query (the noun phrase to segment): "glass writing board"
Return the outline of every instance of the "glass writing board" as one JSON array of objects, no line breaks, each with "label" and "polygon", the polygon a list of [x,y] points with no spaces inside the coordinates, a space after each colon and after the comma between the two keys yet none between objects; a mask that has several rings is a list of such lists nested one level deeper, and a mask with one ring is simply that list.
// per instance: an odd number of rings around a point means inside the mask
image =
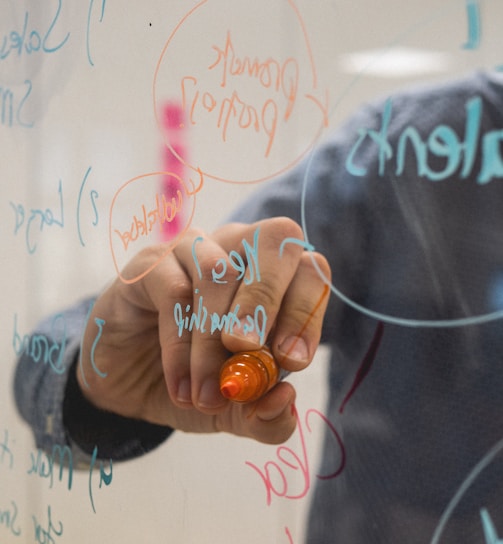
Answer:
[{"label": "glass writing board", "polygon": [[[167,254],[191,225],[211,231],[256,193],[304,164],[302,188],[294,213],[303,229],[306,248],[337,251],[319,240],[310,191],[323,143],[363,104],[406,87],[446,81],[477,70],[490,70],[497,81],[503,65],[500,31],[503,9],[498,0],[433,2],[305,1],[251,2],[217,0],[123,3],[112,0],[88,0],[77,5],[67,0],[0,1],[0,112],[3,308],[0,331],[4,356],[0,428],[0,542],[265,542],[291,544],[304,543],[309,510],[316,521],[315,489],[341,482],[360,461],[342,429],[352,429],[358,395],[377,401],[378,380],[391,384],[379,358],[358,358],[335,386],[336,367],[329,376],[330,345],[322,347],[308,371],[288,377],[297,387],[297,430],[284,446],[268,446],[230,436],[173,434],[159,449],[132,461],[119,462],[94,456],[89,466],[79,467],[63,444],[47,453],[36,448],[31,432],[17,411],[11,385],[18,355],[29,353],[34,365],[44,365],[59,374],[66,338],[29,337],[37,322],[53,313],[55,331],[64,326],[61,309],[82,297],[94,296],[118,274],[125,283],[138,282],[150,269],[132,277],[121,275],[127,261],[144,246],[164,241]],[[426,133],[419,133],[412,118],[395,141],[385,137],[386,123],[401,111],[394,100],[381,102],[378,126],[355,126],[343,158],[345,171],[357,180],[367,175],[363,152],[370,144],[380,159],[377,178],[393,165],[396,203],[405,217],[399,225],[420,248],[441,236],[451,239],[454,254],[465,253],[481,267],[498,261],[497,186],[503,173],[500,126],[487,131],[482,125],[486,112],[476,92],[458,107],[465,133],[457,136],[452,126],[432,119]],[[443,260],[433,253],[434,260],[405,262],[411,279],[405,293],[392,288],[389,269],[380,270],[376,299],[369,300],[349,293],[335,268],[329,292],[333,305],[362,316],[368,333],[359,349],[371,354],[385,344],[389,329],[398,328],[405,343],[409,334],[434,329],[476,334],[485,324],[498,330],[501,313],[501,280],[480,287],[476,267],[441,288],[447,305],[434,315],[421,306],[421,294],[414,291],[415,280]],[[501,395],[496,378],[487,382],[488,399],[477,404],[492,435],[481,451],[459,446],[460,471],[451,474],[446,465],[437,466],[432,474],[414,474],[418,488],[434,480],[441,489],[427,539],[415,540],[414,513],[403,511],[403,542],[448,543],[449,527],[465,497],[497,476],[500,453],[494,399]],[[480,202],[492,202],[476,249],[464,245],[473,218],[468,207],[462,227],[430,206],[427,195],[402,193],[400,182],[409,166],[409,145],[415,149],[413,170],[424,185],[437,187],[456,174],[461,192],[470,178],[486,190]],[[466,506],[477,521],[470,525],[470,541],[496,544],[503,536],[497,497]],[[428,377],[411,365],[400,385],[410,387],[408,401],[419,408],[414,386]],[[367,282],[366,260],[359,260],[360,239],[355,239],[350,273]],[[337,390],[337,416],[329,410],[329,388]],[[459,405],[441,409],[447,427]],[[360,184],[341,186],[348,203]],[[485,444],[482,430],[472,423],[473,441]],[[433,422],[438,413],[433,405],[421,407]],[[456,427],[455,440],[462,444],[471,440]],[[349,204],[340,206],[352,230]],[[431,213],[428,221],[417,221],[418,210]],[[362,420],[378,432],[381,421]],[[400,479],[402,450],[394,464]],[[452,352],[461,357],[466,351],[456,345]],[[386,478],[388,474],[377,472],[368,477]],[[382,213],[387,207],[379,202],[374,208]],[[479,287],[492,295],[482,300]],[[327,525],[325,543],[334,534]],[[408,467],[402,481],[412,481]],[[446,160],[440,166],[431,157]]]}]

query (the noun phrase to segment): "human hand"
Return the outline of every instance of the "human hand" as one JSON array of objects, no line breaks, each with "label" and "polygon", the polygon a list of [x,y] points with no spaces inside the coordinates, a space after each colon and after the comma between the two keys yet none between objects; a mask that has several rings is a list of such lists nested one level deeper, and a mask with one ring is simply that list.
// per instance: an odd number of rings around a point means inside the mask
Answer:
[{"label": "human hand", "polygon": [[[175,247],[151,272],[130,285],[118,278],[96,301],[83,338],[78,376],[79,384],[87,399],[101,409],[186,431],[197,432],[224,431],[270,443],[278,443],[287,439],[295,428],[295,418],[292,408],[295,398],[295,389],[286,382],[280,383],[259,400],[249,404],[232,403],[220,394],[218,380],[220,368],[231,353],[258,348],[267,340],[276,359],[288,371],[301,371],[311,362],[320,340],[322,322],[328,300],[326,280],[331,276],[326,259],[318,253],[304,251],[303,246],[293,240],[302,240],[302,229],[288,218],[271,218],[251,225],[229,224],[208,236],[197,230],[190,230]],[[166,246],[161,244],[142,251],[127,264],[121,277],[137,277],[166,251]],[[98,340],[95,319],[104,324]],[[316,267],[322,271],[326,279],[322,279]]]}]

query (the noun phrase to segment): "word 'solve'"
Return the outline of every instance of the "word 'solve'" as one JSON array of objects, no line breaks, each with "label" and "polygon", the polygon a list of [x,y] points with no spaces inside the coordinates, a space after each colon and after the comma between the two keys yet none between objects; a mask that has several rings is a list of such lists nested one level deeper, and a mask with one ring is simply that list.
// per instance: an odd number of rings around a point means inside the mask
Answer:
[{"label": "word 'solve'", "polygon": [[220,389],[223,396],[235,402],[251,402],[257,400],[270,390],[280,380],[280,370],[272,354],[268,348],[264,347],[260,350],[236,353],[225,362],[220,373]]}]

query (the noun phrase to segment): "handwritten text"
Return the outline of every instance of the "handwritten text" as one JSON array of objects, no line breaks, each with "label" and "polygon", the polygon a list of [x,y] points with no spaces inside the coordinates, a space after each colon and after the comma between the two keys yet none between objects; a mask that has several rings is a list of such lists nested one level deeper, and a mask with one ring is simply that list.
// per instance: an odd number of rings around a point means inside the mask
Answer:
[{"label": "handwritten text", "polygon": [[[357,164],[360,148],[369,140],[371,144],[376,146],[376,155],[378,159],[378,173],[381,177],[385,175],[386,163],[396,155],[396,175],[402,175],[411,163],[416,165],[417,175],[432,181],[441,181],[457,173],[463,180],[472,176],[477,157],[482,156],[481,166],[476,179],[479,184],[485,184],[496,178],[503,178],[503,162],[501,154],[501,145],[503,141],[503,129],[489,131],[482,136],[479,151],[479,142],[482,118],[482,101],[480,97],[474,97],[467,101],[464,140],[460,138],[453,128],[441,123],[435,127],[424,141],[417,129],[411,125],[405,128],[400,135],[395,150],[387,137],[392,114],[392,99],[387,99],[381,119],[380,129],[359,128],[357,140],[347,158],[346,167],[351,174],[357,176],[364,176],[368,172],[365,167]],[[407,154],[409,147],[413,150],[415,161]],[[433,159],[437,169],[430,166],[429,159]]]},{"label": "handwritten text", "polygon": [[[276,448],[276,460],[267,461],[262,468],[249,461],[245,462],[261,477],[265,488],[267,505],[271,504],[273,495],[287,499],[300,499],[306,496],[311,486],[311,470],[306,438],[303,424],[311,432],[310,420],[312,416],[319,417],[335,440],[334,446],[335,450],[330,456],[334,461],[335,466],[333,472],[325,475],[317,474],[316,478],[323,480],[336,478],[343,471],[345,464],[345,449],[339,434],[331,422],[322,413],[315,409],[311,409],[306,412],[303,422],[295,409],[297,420],[301,452],[297,453],[294,449],[283,445]],[[296,489],[292,488],[298,479],[299,472],[302,476],[300,487]]]}]

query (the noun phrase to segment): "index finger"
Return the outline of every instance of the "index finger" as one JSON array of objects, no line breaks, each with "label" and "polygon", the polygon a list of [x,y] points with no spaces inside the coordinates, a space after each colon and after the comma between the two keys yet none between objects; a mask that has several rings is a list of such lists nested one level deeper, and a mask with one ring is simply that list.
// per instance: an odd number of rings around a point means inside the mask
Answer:
[{"label": "index finger", "polygon": [[[221,246],[229,252],[229,257],[244,260],[246,272],[236,293],[232,304],[239,307],[238,316],[241,327],[235,327],[231,333],[222,335],[222,340],[227,349],[234,352],[257,348],[265,343],[271,332],[282,304],[283,298],[297,272],[303,251],[303,235],[300,226],[288,218],[281,217],[264,220],[251,225],[231,225],[219,230],[214,235]],[[302,243],[284,243],[289,240],[294,240]]]}]

